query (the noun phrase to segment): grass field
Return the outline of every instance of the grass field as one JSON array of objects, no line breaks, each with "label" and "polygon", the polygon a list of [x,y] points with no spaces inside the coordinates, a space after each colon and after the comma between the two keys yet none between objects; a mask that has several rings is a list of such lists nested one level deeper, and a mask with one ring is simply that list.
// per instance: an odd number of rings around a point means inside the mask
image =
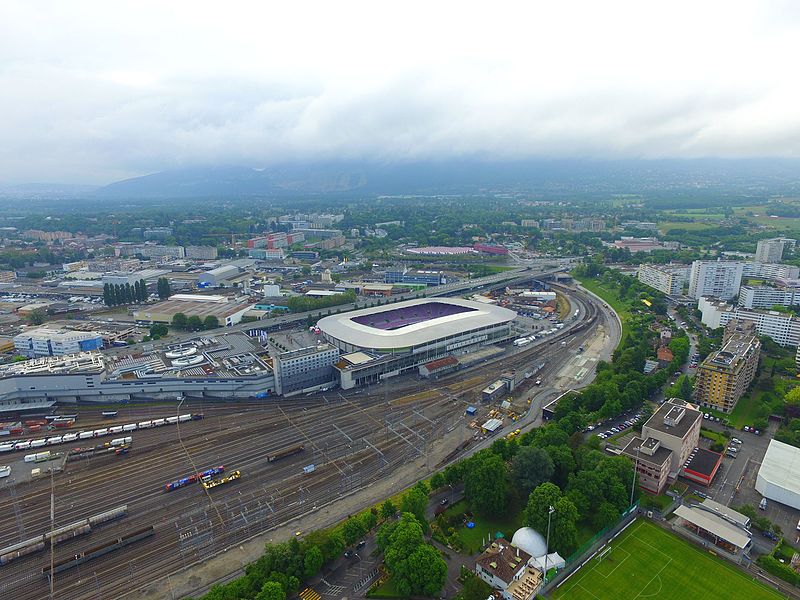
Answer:
[{"label": "grass field", "polygon": [[549,596],[554,599],[577,600],[734,600],[772,600],[784,597],[750,578],[726,562],[696,548],[685,541],[646,521],[638,520],[609,545],[611,549],[602,559],[598,558],[602,552],[568,579],[564,584]]},{"label": "grass field", "polygon": [[670,221],[662,222],[658,224],[659,231],[663,234],[665,234],[671,230],[680,229],[688,231],[699,231],[711,228],[715,226],[711,224],[702,222],[692,222]]},{"label": "grass field", "polygon": [[609,304],[619,316],[622,323],[622,333],[620,341],[624,338],[628,330],[628,322],[631,316],[628,304],[622,301],[615,289],[607,287],[594,278],[584,277],[576,277],[583,287],[601,297],[605,302]]},{"label": "grass field", "polygon": [[[505,513],[494,518],[489,518],[476,516],[474,519],[475,527],[471,529],[461,526],[457,528],[457,534],[463,545],[465,552],[469,554],[475,554],[481,550],[485,542],[494,540],[496,533],[501,532],[509,541],[515,532],[523,525],[523,515],[522,511],[511,506]],[[462,500],[453,505],[446,511],[449,515],[462,513],[467,510],[466,502]]]}]

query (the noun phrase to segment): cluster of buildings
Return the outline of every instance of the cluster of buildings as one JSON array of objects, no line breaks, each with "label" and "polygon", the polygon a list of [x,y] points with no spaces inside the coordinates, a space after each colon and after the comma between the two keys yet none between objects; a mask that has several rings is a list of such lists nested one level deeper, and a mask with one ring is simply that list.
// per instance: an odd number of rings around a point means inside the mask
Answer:
[{"label": "cluster of buildings", "polygon": [[[158,349],[117,354],[94,351],[80,344],[100,345],[102,341],[91,335],[76,340],[75,353],[66,353],[66,345],[56,352],[53,342],[61,333],[41,332],[50,342],[30,341],[32,360],[0,366],[0,410],[22,410],[47,402],[110,402],[143,398],[173,398],[178,395],[213,398],[258,397],[271,394],[290,395],[339,386],[345,389],[376,382],[428,365],[433,370],[441,359],[456,358],[484,346],[513,338],[511,323],[517,315],[513,311],[488,304],[453,298],[411,300],[324,317],[312,331],[267,332],[254,325],[253,330],[197,338]],[[188,316],[216,316],[221,324],[231,324],[251,307],[220,296],[176,295],[156,305],[143,307],[134,314],[138,321],[169,323],[178,311]],[[39,339],[29,331],[30,340]]]},{"label": "cluster of buildings", "polygon": [[118,242],[114,247],[115,256],[122,257],[129,257],[140,256],[146,259],[163,260],[178,259],[201,260],[215,260],[218,256],[218,249],[214,246],[206,246],[190,245],[186,246],[174,245],[165,245],[146,242],[141,244],[126,242]]},{"label": "cluster of buildings", "polygon": [[672,482],[682,475],[707,485],[713,477],[721,462],[722,455],[698,447],[703,414],[692,405],[676,399],[665,401],[642,427],[641,436],[634,436],[622,452],[633,461],[639,477],[640,487],[654,494],[660,494]]}]

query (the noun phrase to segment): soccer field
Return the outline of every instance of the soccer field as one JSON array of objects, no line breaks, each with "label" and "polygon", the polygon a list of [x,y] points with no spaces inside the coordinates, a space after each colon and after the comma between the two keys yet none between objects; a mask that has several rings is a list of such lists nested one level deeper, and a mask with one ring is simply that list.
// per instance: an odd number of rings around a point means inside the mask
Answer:
[{"label": "soccer field", "polygon": [[588,563],[571,576],[562,586],[549,595],[552,599],[577,600],[772,600],[785,597],[755,581],[721,559],[699,549],[678,537],[644,520],[637,520],[615,540]]}]

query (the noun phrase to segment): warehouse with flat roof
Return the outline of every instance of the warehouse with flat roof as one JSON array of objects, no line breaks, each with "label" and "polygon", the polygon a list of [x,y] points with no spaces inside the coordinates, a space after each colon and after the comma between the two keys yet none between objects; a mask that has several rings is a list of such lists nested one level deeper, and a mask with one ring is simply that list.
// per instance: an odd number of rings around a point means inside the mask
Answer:
[{"label": "warehouse with flat roof", "polygon": [[220,326],[229,326],[239,323],[244,315],[253,305],[252,303],[233,300],[220,296],[196,296],[188,295],[176,295],[167,300],[153,305],[143,306],[133,311],[133,317],[137,322],[152,323],[171,323],[175,315],[179,313],[184,314],[187,318],[195,316],[204,319],[209,316],[217,317]]},{"label": "warehouse with flat roof", "polygon": [[800,449],[773,439],[771,440],[758,472],[756,480],[755,489],[764,497],[800,510]]}]

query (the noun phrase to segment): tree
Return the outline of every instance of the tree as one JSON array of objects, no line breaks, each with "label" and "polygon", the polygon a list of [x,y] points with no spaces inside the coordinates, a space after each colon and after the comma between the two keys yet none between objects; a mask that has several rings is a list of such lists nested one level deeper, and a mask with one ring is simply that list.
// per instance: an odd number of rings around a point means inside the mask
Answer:
[{"label": "tree", "polygon": [[492,592],[491,587],[479,577],[473,573],[469,573],[464,582],[460,595],[463,600],[486,600]]},{"label": "tree", "polygon": [[386,566],[392,574],[403,573],[406,559],[424,542],[422,526],[414,515],[410,513],[403,513],[399,521],[383,526],[391,528],[385,540],[384,557]]},{"label": "tree", "polygon": [[566,488],[570,474],[574,472],[576,468],[576,462],[572,452],[568,446],[547,446],[543,449],[548,453],[554,465],[554,471],[551,480],[562,489]]},{"label": "tree", "polygon": [[157,339],[164,336],[168,334],[168,327],[165,325],[160,323],[156,323],[151,326],[149,331],[150,333],[150,338]]},{"label": "tree", "polygon": [[402,496],[401,500],[400,509],[402,513],[410,513],[415,516],[417,520],[423,528],[423,530],[427,529],[427,521],[425,518],[425,512],[428,502],[428,495],[425,487],[418,483]]},{"label": "tree", "polygon": [[318,546],[313,545],[306,550],[304,557],[304,575],[306,579],[310,579],[316,575],[322,567],[324,560],[322,552]]},{"label": "tree", "polygon": [[148,294],[146,281],[144,279],[140,279],[139,284],[139,296],[138,300],[141,302],[145,302],[147,300]]},{"label": "tree", "polygon": [[138,303],[140,300],[141,293],[140,289],[140,285],[139,281],[135,281],[134,283],[133,290],[133,300]]},{"label": "tree", "polygon": [[430,482],[430,486],[432,490],[436,490],[443,487],[447,485],[445,479],[443,472],[436,472],[431,478]]},{"label": "tree", "polygon": [[254,600],[286,600],[286,593],[282,585],[275,581],[267,581],[264,585],[259,593],[256,595]]},{"label": "tree", "polygon": [[354,544],[360,538],[365,534],[367,530],[362,520],[351,516],[341,527],[341,531],[347,544],[350,545]]},{"label": "tree", "polygon": [[203,320],[202,327],[205,331],[206,330],[214,329],[219,327],[219,321],[217,317],[213,315],[209,315]]},{"label": "tree", "polygon": [[27,316],[27,320],[29,324],[34,325],[42,325],[46,319],[46,315],[44,311],[40,308],[36,308],[30,312]]},{"label": "tree", "polygon": [[528,446],[520,449],[512,461],[512,477],[521,494],[526,497],[539,485],[552,478],[554,471],[554,464],[548,453],[542,449]]},{"label": "tree", "polygon": [[187,329],[191,331],[200,331],[203,327],[203,323],[199,316],[195,315],[191,315],[193,316],[188,317],[186,324]]},{"label": "tree", "polygon": [[550,507],[554,507],[562,495],[560,489],[553,483],[548,482],[540,485],[531,492],[525,510],[524,519],[525,525],[531,527],[540,533],[544,535],[547,529],[549,511]]},{"label": "tree", "polygon": [[380,514],[383,519],[387,519],[393,516],[397,513],[397,508],[388,498],[381,506],[380,510]]},{"label": "tree", "polygon": [[552,516],[551,531],[551,543],[554,548],[565,556],[572,554],[577,548],[577,531],[578,511],[574,504],[566,497],[561,497],[554,505],[555,510]]},{"label": "tree", "polygon": [[114,297],[112,289],[110,284],[106,283],[103,287],[103,296],[104,304],[109,307],[114,306]]},{"label": "tree", "polygon": [[[447,575],[447,566],[440,554],[433,546],[422,544],[408,557],[404,570],[405,579],[408,583],[408,590],[409,594],[431,597],[437,597],[444,586]],[[402,579],[398,587],[402,590],[406,587]]]},{"label": "tree", "polygon": [[157,281],[157,293],[160,299],[168,299],[171,295],[171,287],[168,279],[164,278],[159,278]]},{"label": "tree", "polygon": [[466,500],[477,513],[483,515],[492,515],[501,513],[506,509],[510,490],[507,466],[500,456],[491,453],[485,454],[477,453],[470,459],[464,479],[464,490]]},{"label": "tree", "polygon": [[620,513],[614,505],[608,502],[602,502],[599,507],[597,507],[592,517],[592,522],[598,530],[613,525],[619,519]]},{"label": "tree", "polygon": [[172,319],[171,325],[179,329],[186,329],[188,320],[185,314],[179,312],[174,315]]}]

